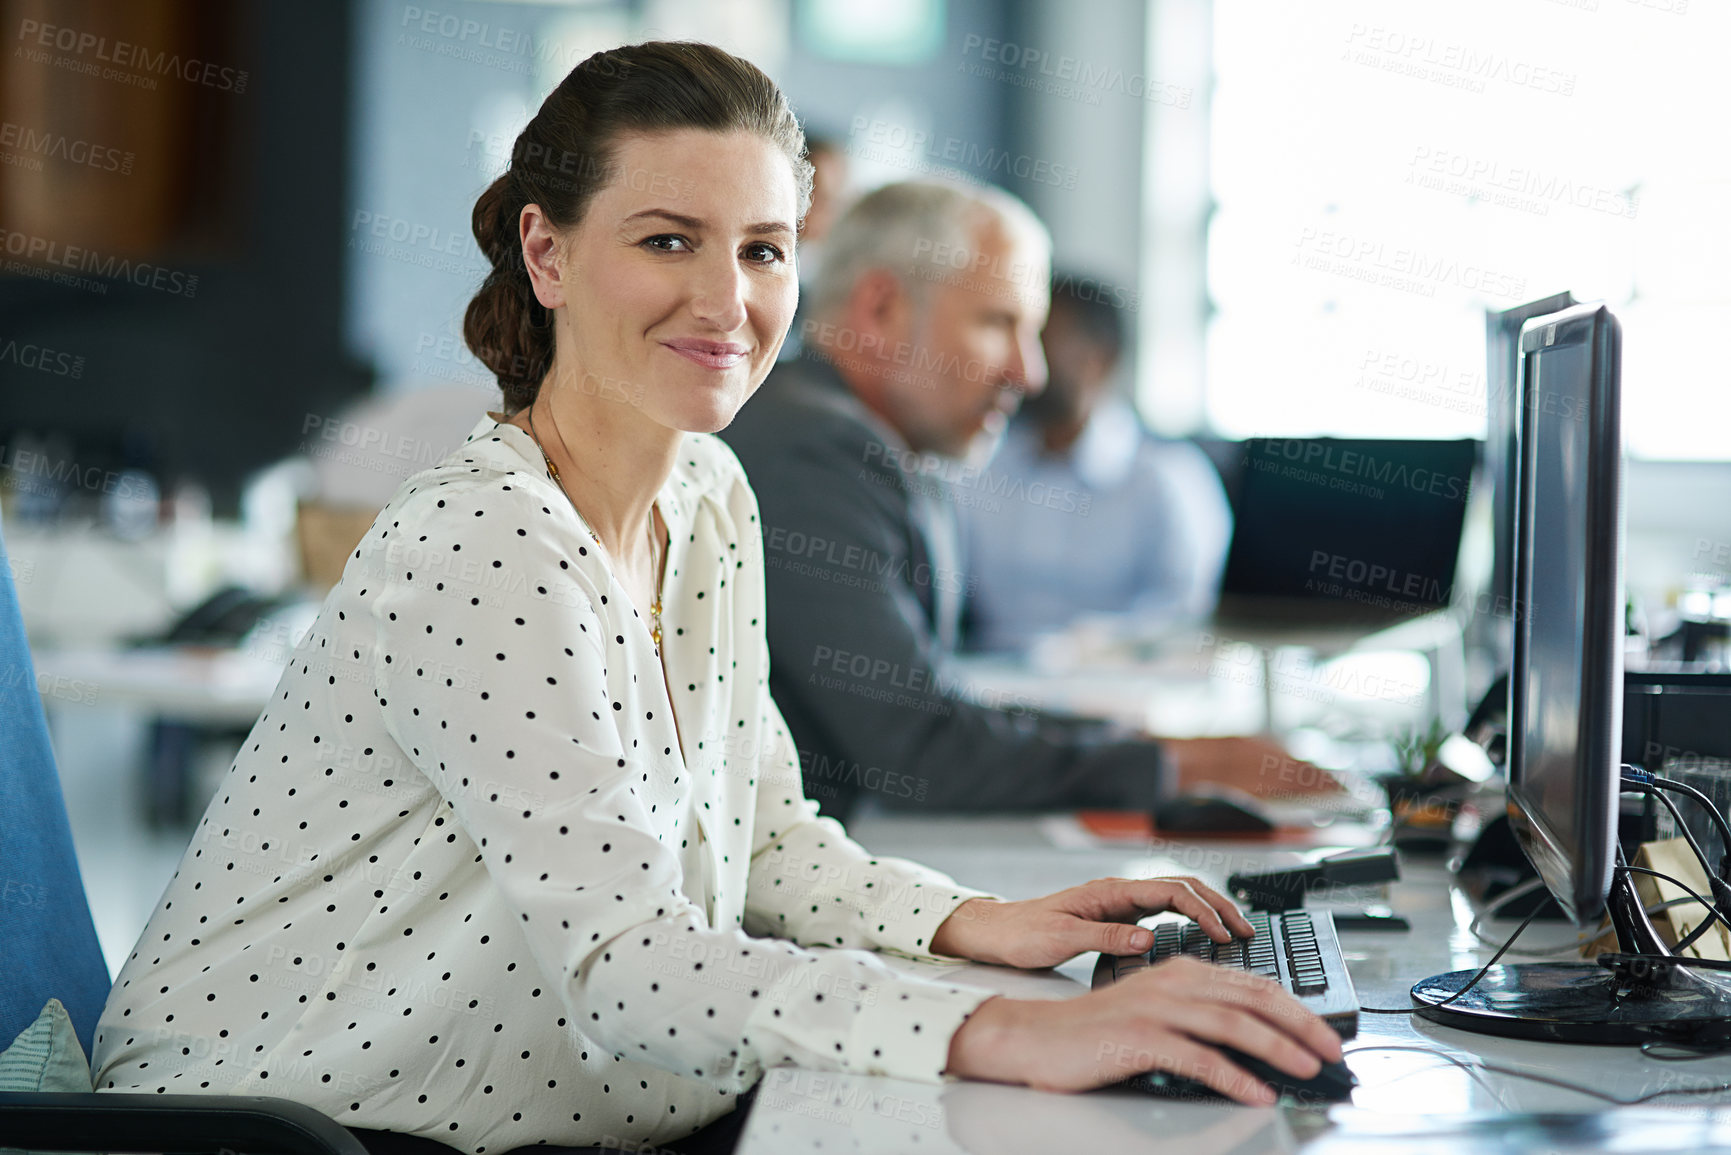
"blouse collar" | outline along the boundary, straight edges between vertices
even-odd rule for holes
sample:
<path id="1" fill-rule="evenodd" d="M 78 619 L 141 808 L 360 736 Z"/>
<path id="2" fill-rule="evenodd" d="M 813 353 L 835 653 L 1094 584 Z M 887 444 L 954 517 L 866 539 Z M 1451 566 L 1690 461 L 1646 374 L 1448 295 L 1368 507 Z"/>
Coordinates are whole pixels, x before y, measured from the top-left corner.
<path id="1" fill-rule="evenodd" d="M 506 414 L 489 411 L 468 436 L 465 447 L 472 453 L 476 445 L 491 445 L 493 438 L 498 438 L 497 445 L 502 452 L 490 454 L 502 468 L 524 472 L 550 487 L 563 499 L 566 495 L 547 473 L 545 461 L 540 447 L 527 431 L 509 422 Z M 682 449 L 673 470 L 658 492 L 656 502 L 670 533 L 676 535 L 687 520 L 702 489 L 691 467 L 697 463 Z"/>

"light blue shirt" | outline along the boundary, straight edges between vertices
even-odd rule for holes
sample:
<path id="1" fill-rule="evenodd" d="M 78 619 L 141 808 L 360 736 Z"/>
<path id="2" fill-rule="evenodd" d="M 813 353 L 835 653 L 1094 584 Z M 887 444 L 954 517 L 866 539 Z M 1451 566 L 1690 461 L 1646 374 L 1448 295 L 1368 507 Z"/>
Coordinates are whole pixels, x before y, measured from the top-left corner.
<path id="1" fill-rule="evenodd" d="M 1189 442 L 1158 440 L 1146 433 L 1127 402 L 1104 402 L 1068 453 L 1047 455 L 1033 421 L 1014 422 L 987 471 L 991 483 L 980 487 L 982 500 L 962 505 L 963 531 L 972 587 L 970 649 L 1023 651 L 1039 635 L 1063 629 L 1082 615 L 1131 614 L 1142 629 L 1205 615 L 1213 608 L 1232 528 L 1232 516 L 1217 472 L 1204 454 Z"/>

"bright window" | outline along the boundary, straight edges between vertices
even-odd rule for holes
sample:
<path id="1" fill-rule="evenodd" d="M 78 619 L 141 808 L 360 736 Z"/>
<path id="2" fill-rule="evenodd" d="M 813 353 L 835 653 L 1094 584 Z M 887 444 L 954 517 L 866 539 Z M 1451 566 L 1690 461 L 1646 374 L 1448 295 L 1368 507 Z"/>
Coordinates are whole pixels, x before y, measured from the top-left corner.
<path id="1" fill-rule="evenodd" d="M 1202 336 L 1205 422 L 1222 435 L 1479 436 L 1483 433 L 1484 312 L 1562 291 L 1608 302 L 1624 324 L 1625 437 L 1632 454 L 1659 458 L 1731 459 L 1731 391 L 1721 337 L 1731 323 L 1731 156 L 1718 135 L 1731 109 L 1731 74 L 1721 60 L 1731 36 L 1731 6 L 1699 0 L 1481 0 L 1399 8 L 1364 0 L 1313 0 L 1301 5 L 1220 0 L 1214 7 L 1209 181 L 1215 208 L 1207 227 L 1207 287 L 1214 309 Z"/>

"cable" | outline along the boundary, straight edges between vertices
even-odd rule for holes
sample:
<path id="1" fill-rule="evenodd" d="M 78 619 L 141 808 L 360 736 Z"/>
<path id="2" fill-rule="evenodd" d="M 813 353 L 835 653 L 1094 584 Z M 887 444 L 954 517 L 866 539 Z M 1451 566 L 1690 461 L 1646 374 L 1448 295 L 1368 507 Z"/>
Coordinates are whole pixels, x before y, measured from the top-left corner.
<path id="1" fill-rule="evenodd" d="M 1542 879 L 1536 876 L 1509 887 L 1495 897 L 1469 923 L 1467 930 L 1478 942 L 1494 947 L 1500 944 L 1500 940 L 1490 939 L 1481 928 L 1481 923 L 1495 915 L 1498 910 L 1520 898 L 1525 897 L 1544 885 Z M 1597 937 L 1597 932 L 1586 932 L 1577 936 L 1573 942 L 1547 947 L 1521 950 L 1511 949 L 1508 953 L 1528 958 L 1540 958 L 1579 953 L 1580 949 Z M 1547 897 L 1540 907 L 1549 907 L 1554 901 Z"/>
<path id="2" fill-rule="evenodd" d="M 1490 901 L 1479 915 L 1480 919 L 1490 917 L 1503 906 L 1534 891 L 1543 885 L 1543 879 L 1536 875 L 1507 889 Z"/>
<path id="3" fill-rule="evenodd" d="M 1721 888 L 1726 884 L 1716 879 L 1716 875 L 1698 842 L 1683 820 L 1678 808 L 1667 795 L 1651 786 L 1635 787 L 1642 792 L 1658 799 L 1668 810 L 1676 826 L 1682 833 L 1691 849 L 1698 859 L 1709 882 L 1709 889 L 1715 889 L 1714 884 L 1716 880 Z M 1673 950 L 1680 952 L 1693 945 L 1712 926 L 1712 918 L 1704 919 L 1683 938 L 1674 945 Z"/>
<path id="4" fill-rule="evenodd" d="M 1673 802 L 1663 791 L 1671 789 L 1694 796 L 1723 827 L 1724 821 L 1710 801 L 1693 788 L 1643 772 L 1638 777 L 1630 772 L 1634 768 L 1626 766 L 1622 786 L 1624 790 L 1656 798 L 1664 805 L 1702 867 L 1704 875 L 1709 881 L 1709 890 L 1722 900 L 1731 897 L 1731 887 L 1714 868 Z M 1671 949 L 1680 951 L 1692 946 L 1711 926 L 1711 919 L 1705 919 Z M 1727 852 L 1731 855 L 1731 830 L 1722 834 Z M 1718 913 L 1717 904 L 1701 899 L 1714 913 Z M 1731 922 L 1726 922 L 1727 929 L 1731 929 Z"/>
<path id="5" fill-rule="evenodd" d="M 1731 932 L 1731 921 L 1711 902 L 1688 885 L 1668 874 L 1648 868 L 1624 864 L 1616 866 L 1615 870 L 1652 876 L 1668 882 L 1682 890 L 1692 899 L 1703 906 L 1711 917 L 1702 925 L 1711 925 L 1712 920 L 1717 920 Z"/>
<path id="6" fill-rule="evenodd" d="M 1726 857 L 1731 855 L 1731 826 L 1715 804 L 1702 792 L 1694 787 L 1678 781 L 1651 774 L 1651 783 L 1660 789 L 1681 793 L 1691 798 L 1704 808 L 1717 827 Z M 1718 878 L 1722 877 L 1722 871 L 1715 871 L 1709 867 L 1707 872 L 1710 877 Z"/>
<path id="7" fill-rule="evenodd" d="M 1689 956 L 1657 956 L 1619 952 L 1605 952 L 1597 955 L 1595 961 L 1601 966 L 1611 969 L 1628 964 L 1643 964 L 1654 967 L 1677 966 L 1692 969 L 1731 971 L 1731 961 L 1718 959 Z"/>
<path id="8" fill-rule="evenodd" d="M 1448 998 L 1435 1003 L 1428 1003 L 1423 1007 L 1412 1007 L 1399 1009 L 1360 1007 L 1360 1013 L 1383 1014 L 1413 1014 L 1424 1009 L 1445 1006 L 1462 997 L 1492 969 L 1537 916 L 1544 907 L 1535 908 L 1520 924 L 1486 964 L 1465 984 L 1456 992 Z"/>
<path id="9" fill-rule="evenodd" d="M 1731 1092 L 1731 1082 L 1707 1087 L 1690 1087 L 1662 1089 L 1629 1099 L 1620 1098 L 1594 1088 L 1530 1071 L 1467 1059 L 1416 1045 L 1373 1044 L 1346 1049 L 1346 1053 L 1351 1054 L 1373 1051 L 1410 1051 L 1439 1059 L 1473 1074 L 1480 1071 L 1520 1078 L 1553 1086 L 1585 1095 L 1618 1106 L 1637 1106 L 1669 1095 L 1699 1095 Z"/>
<path id="10" fill-rule="evenodd" d="M 1727 1051 L 1725 1047 L 1707 1047 L 1696 1044 L 1678 1042 L 1650 1040 L 1639 1045 L 1642 1055 L 1662 1062 L 1685 1062 L 1721 1056 Z M 1672 1049 L 1667 1053 L 1666 1048 Z"/>

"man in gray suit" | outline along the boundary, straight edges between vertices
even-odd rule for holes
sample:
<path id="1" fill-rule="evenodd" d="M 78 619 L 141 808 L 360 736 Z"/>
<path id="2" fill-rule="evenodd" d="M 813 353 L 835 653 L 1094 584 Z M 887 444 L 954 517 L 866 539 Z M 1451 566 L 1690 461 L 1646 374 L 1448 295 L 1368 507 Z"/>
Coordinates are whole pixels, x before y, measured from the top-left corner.
<path id="1" fill-rule="evenodd" d="M 896 809 L 1029 810 L 1080 807 L 1151 809 L 1184 781 L 1224 778 L 1246 786 L 1284 757 L 1276 747 L 1246 738 L 1158 742 L 1109 723 L 1041 712 L 1030 702 L 980 695 L 947 672 L 969 583 L 957 545 L 955 507 L 959 502 L 1030 499 L 1007 493 L 983 463 L 1022 396 L 1042 389 L 1046 374 L 1039 337 L 1048 305 L 1050 242 L 1046 229 L 1023 203 L 996 189 L 920 181 L 886 186 L 861 199 L 835 227 L 801 333 L 805 351 L 777 368 L 722 436 L 738 453 L 759 499 L 764 537 L 772 691 L 798 747 L 807 793 L 828 812 L 843 817 L 864 797 Z"/>

